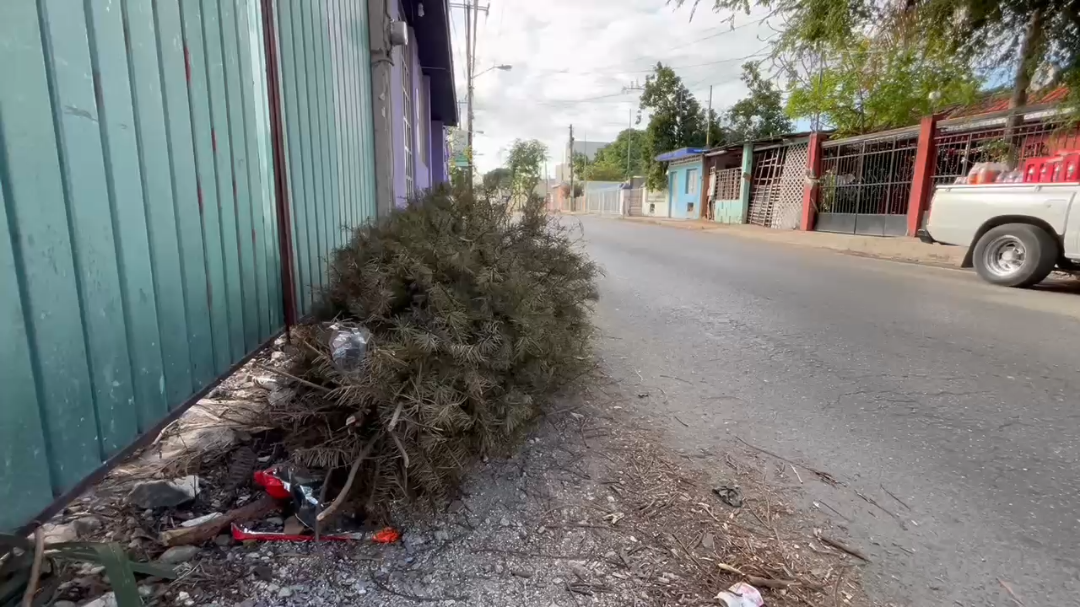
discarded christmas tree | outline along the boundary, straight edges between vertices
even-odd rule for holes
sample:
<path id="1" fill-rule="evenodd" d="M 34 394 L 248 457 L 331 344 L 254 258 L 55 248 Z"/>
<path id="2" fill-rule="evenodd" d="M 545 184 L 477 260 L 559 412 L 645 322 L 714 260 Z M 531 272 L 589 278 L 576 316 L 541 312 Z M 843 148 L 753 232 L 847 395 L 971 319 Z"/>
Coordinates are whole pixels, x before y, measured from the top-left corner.
<path id="1" fill-rule="evenodd" d="M 442 496 L 457 483 L 467 465 L 481 456 L 508 453 L 554 393 L 591 370 L 591 303 L 597 299 L 598 267 L 583 255 L 570 230 L 548 219 L 539 200 L 527 204 L 520 215 L 511 215 L 505 205 L 482 195 L 442 188 L 429 193 L 375 225 L 357 228 L 347 246 L 335 253 L 331 261 L 330 280 L 317 313 L 320 322 L 293 330 L 299 353 L 288 371 L 305 382 L 295 384 L 295 398 L 279 399 L 270 406 L 268 421 L 281 431 L 291 460 L 311 468 L 337 472 L 335 487 L 345 487 L 344 496 L 371 508 L 405 496 Z M 371 335 L 362 357 L 330 346 L 336 329 L 339 340 L 360 327 Z"/>

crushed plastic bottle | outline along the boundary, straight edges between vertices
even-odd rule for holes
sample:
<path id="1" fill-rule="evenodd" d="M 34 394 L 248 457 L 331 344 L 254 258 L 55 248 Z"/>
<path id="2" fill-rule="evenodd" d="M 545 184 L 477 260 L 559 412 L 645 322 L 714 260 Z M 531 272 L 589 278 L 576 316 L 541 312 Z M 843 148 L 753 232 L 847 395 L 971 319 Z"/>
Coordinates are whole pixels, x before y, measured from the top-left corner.
<path id="1" fill-rule="evenodd" d="M 727 607 L 764 607 L 764 601 L 759 591 L 754 586 L 741 582 L 733 585 L 726 590 L 719 593 L 715 598 L 720 601 Z"/>
<path id="2" fill-rule="evenodd" d="M 371 339 L 371 332 L 363 327 L 352 327 L 335 324 L 330 326 L 332 332 L 329 342 L 331 350 L 331 356 L 335 366 L 341 371 L 349 372 L 358 370 L 366 354 L 368 345 Z"/>

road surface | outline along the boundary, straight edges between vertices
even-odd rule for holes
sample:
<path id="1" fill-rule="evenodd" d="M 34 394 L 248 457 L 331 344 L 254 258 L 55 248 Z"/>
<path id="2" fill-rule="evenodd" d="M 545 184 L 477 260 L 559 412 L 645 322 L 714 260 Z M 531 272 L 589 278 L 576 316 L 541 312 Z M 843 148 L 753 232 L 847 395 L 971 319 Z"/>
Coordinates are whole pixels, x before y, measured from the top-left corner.
<path id="1" fill-rule="evenodd" d="M 650 407 L 674 441 L 688 448 L 729 448 L 737 438 L 833 474 L 847 486 L 836 488 L 808 480 L 799 490 L 803 507 L 822 500 L 852 521 L 822 510 L 873 558 L 862 578 L 872 598 L 901 605 L 1013 605 L 1000 579 L 1027 605 L 1080 605 L 1080 292 L 1014 291 L 983 284 L 968 272 L 904 264 L 615 219 L 585 217 L 562 220 L 583 225 L 588 252 L 605 268 L 597 320 L 604 335 L 603 356 L 623 381 L 661 386 L 669 398 Z M 882 505 L 880 509 L 857 497 L 856 490 Z"/>

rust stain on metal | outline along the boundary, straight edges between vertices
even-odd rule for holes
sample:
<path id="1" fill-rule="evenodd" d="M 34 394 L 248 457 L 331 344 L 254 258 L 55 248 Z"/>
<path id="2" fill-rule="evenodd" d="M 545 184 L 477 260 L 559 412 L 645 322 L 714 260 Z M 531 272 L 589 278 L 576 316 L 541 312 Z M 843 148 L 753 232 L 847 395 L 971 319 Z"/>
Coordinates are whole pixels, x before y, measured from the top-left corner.
<path id="1" fill-rule="evenodd" d="M 190 50 L 188 46 L 184 44 L 185 71 L 186 76 L 186 80 L 189 84 L 191 81 L 191 77 L 192 73 L 191 68 L 191 59 Z"/>
<path id="2" fill-rule="evenodd" d="M 211 130 L 212 144 L 212 150 L 216 153 L 218 148 L 217 144 L 216 129 L 212 128 Z"/>
<path id="3" fill-rule="evenodd" d="M 204 203 L 203 192 L 201 186 L 201 184 L 197 184 L 197 199 L 200 216 L 202 216 L 204 211 Z"/>

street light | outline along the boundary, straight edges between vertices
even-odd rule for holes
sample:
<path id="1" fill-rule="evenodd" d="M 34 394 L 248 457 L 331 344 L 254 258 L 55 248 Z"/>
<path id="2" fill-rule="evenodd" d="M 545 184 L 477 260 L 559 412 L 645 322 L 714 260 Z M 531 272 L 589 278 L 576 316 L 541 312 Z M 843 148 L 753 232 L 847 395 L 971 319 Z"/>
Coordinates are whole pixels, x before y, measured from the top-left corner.
<path id="1" fill-rule="evenodd" d="M 513 66 L 506 64 L 499 65 L 493 66 L 477 74 L 473 77 L 474 79 L 488 72 L 493 70 L 510 71 Z"/>
<path id="2" fill-rule="evenodd" d="M 501 71 L 509 71 L 513 66 L 506 64 L 499 64 L 491 67 L 475 75 L 469 73 L 467 82 L 468 92 L 467 115 L 468 124 L 467 139 L 467 146 L 470 152 L 473 153 L 473 134 L 474 136 L 473 125 L 474 120 L 473 107 L 474 92 L 473 82 L 476 78 L 490 71 L 497 69 Z M 472 166 L 470 162 L 470 175 L 472 170 Z"/>

